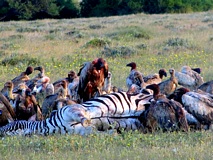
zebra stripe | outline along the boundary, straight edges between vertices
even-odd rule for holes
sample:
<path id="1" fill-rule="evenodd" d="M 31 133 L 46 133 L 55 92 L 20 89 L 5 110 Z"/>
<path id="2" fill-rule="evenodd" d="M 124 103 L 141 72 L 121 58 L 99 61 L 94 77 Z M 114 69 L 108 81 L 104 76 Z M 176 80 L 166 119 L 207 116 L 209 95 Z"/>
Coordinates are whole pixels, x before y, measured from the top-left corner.
<path id="1" fill-rule="evenodd" d="M 117 92 L 111 94 L 105 95 L 92 99 L 81 104 L 76 104 L 65 106 L 58 110 L 52 113 L 50 117 L 43 121 L 18 121 L 11 123 L 6 126 L 0 128 L 0 135 L 4 135 L 23 134 L 23 135 L 37 133 L 35 134 L 47 135 L 55 133 L 66 134 L 79 134 L 84 135 L 92 133 L 95 130 L 107 130 L 111 128 L 119 130 L 136 130 L 144 128 L 138 119 L 138 117 L 145 109 L 146 105 L 149 105 L 154 96 L 147 94 L 140 93 L 138 94 L 130 95 L 125 92 Z M 87 125 L 90 120 L 90 126 Z"/>
<path id="2" fill-rule="evenodd" d="M 73 105 L 69 105 L 62 108 L 51 115 L 51 117 L 43 121 L 23 121 L 25 120 L 16 121 L 12 122 L 7 125 L 0 128 L 0 135 L 14 135 L 21 134 L 19 135 L 36 134 L 47 135 L 55 133 L 65 134 L 66 133 L 71 133 L 69 134 L 76 133 L 80 133 L 83 131 L 77 130 L 80 129 L 84 131 L 82 132 L 86 132 L 89 128 L 86 128 L 86 123 L 90 122 L 90 118 L 86 111 L 87 110 L 80 105 L 72 106 Z"/>
<path id="3" fill-rule="evenodd" d="M 129 95 L 125 92 L 117 92 L 106 95 L 103 95 L 99 97 L 92 99 L 89 100 L 81 104 L 87 109 L 90 114 L 91 118 L 96 117 L 104 117 L 102 116 L 117 117 L 135 116 L 139 116 L 145 109 L 145 106 L 150 104 L 150 103 L 153 98 L 154 97 L 150 94 L 145 94 L 141 93 L 132 95 Z"/>

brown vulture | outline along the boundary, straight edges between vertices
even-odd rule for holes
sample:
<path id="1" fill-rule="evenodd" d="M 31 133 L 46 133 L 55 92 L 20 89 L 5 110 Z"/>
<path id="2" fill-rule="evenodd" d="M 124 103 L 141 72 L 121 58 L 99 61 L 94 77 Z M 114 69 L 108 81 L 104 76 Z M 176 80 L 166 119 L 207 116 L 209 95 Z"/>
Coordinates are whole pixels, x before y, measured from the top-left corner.
<path id="1" fill-rule="evenodd" d="M 160 89 L 158 85 L 156 84 L 152 84 L 146 87 L 149 89 L 153 90 L 153 94 L 154 100 L 153 100 L 148 108 L 142 114 L 139 119 L 147 129 L 148 132 L 153 132 L 159 129 L 163 131 L 177 131 L 179 130 L 188 131 L 188 126 L 184 111 L 181 104 L 180 103 L 173 100 L 170 100 L 160 93 Z"/>
<path id="2" fill-rule="evenodd" d="M 39 105 L 37 102 L 36 98 L 31 94 L 31 90 L 30 89 L 26 89 L 25 91 L 25 95 L 19 95 L 17 98 L 16 106 L 15 110 L 16 114 L 18 120 L 41 120 L 43 119 L 40 106 Z"/>
<path id="3" fill-rule="evenodd" d="M 178 82 L 176 77 L 175 76 L 175 71 L 172 67 L 170 70 L 169 68 L 170 78 L 164 81 L 163 81 L 160 83 L 158 85 L 160 89 L 160 91 L 161 93 L 166 95 L 166 96 L 173 93 L 176 89 L 178 85 Z"/>
<path id="4" fill-rule="evenodd" d="M 5 96 L 0 92 L 0 126 L 3 126 L 10 122 L 12 122 L 12 121 L 16 120 L 16 115 L 14 111 L 14 110 Z"/>
<path id="5" fill-rule="evenodd" d="M 24 83 L 30 80 L 30 79 L 29 75 L 34 71 L 33 67 L 29 66 L 28 66 L 25 71 L 20 73 L 20 75 L 16 77 L 11 80 L 13 84 L 13 87 L 16 88 L 20 83 Z M 5 93 L 7 89 L 5 86 L 1 91 L 5 96 Z"/>
<path id="6" fill-rule="evenodd" d="M 145 83 L 148 84 L 160 84 L 158 83 L 162 82 L 162 80 L 164 76 L 167 77 L 167 73 L 165 69 L 160 69 L 158 73 L 157 75 L 157 73 L 146 76 L 143 77 Z"/>
<path id="7" fill-rule="evenodd" d="M 79 74 L 78 72 L 79 79 L 79 83 L 77 92 L 79 96 L 80 103 L 85 101 L 89 100 L 89 99 L 102 94 L 102 89 L 104 85 L 104 81 L 106 77 L 107 79 L 108 73 L 108 65 L 106 61 L 102 58 L 97 58 L 91 62 L 86 62 L 80 69 Z"/>

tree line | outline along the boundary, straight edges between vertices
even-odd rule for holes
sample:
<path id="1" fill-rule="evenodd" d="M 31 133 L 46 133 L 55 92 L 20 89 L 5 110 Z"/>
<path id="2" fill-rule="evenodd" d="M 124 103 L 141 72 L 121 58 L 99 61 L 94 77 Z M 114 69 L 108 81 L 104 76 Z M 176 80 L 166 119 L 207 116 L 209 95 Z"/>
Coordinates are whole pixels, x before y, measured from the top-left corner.
<path id="1" fill-rule="evenodd" d="M 198 12 L 212 10 L 213 8 L 213 0 L 0 0 L 0 21 L 15 20 L 31 20 L 49 18 L 69 18 L 92 17 L 98 17 L 118 15 L 134 14 L 143 12 L 149 14 L 172 13 L 181 13 Z"/>

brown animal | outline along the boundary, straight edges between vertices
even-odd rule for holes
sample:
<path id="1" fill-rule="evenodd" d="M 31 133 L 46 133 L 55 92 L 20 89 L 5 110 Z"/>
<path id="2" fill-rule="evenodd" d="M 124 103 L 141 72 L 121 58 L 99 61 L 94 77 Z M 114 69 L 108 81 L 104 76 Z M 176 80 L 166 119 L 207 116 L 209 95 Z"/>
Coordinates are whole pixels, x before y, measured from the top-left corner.
<path id="1" fill-rule="evenodd" d="M 166 95 L 166 96 L 173 93 L 176 89 L 178 85 L 178 81 L 175 76 L 175 71 L 172 67 L 170 70 L 169 68 L 170 78 L 170 79 L 163 81 L 160 83 L 158 85 L 160 89 L 160 91 L 161 93 Z"/>
<path id="2" fill-rule="evenodd" d="M 188 126 L 184 111 L 181 104 L 173 100 L 168 99 L 164 96 L 160 95 L 160 90 L 158 85 L 157 84 L 153 84 L 148 87 L 149 89 L 153 89 L 153 93 L 154 101 L 153 100 L 147 110 L 143 113 L 139 119 L 147 129 L 149 133 L 150 132 L 153 132 L 159 129 L 163 130 L 164 131 L 177 131 L 179 130 L 188 131 Z"/>
<path id="3" fill-rule="evenodd" d="M 13 88 L 16 88 L 20 83 L 24 83 L 30 80 L 30 79 L 29 75 L 34 71 L 33 67 L 29 66 L 28 66 L 25 71 L 20 73 L 20 75 L 11 80 L 13 84 Z M 7 88 L 5 85 L 4 88 L 0 91 L 5 95 L 6 90 L 7 92 Z"/>
<path id="4" fill-rule="evenodd" d="M 106 61 L 102 58 L 98 58 L 91 62 L 87 62 L 81 67 L 79 72 L 78 75 L 80 77 L 79 79 L 79 83 L 77 92 L 79 96 L 80 103 L 88 100 L 91 98 L 102 94 L 102 89 L 104 85 L 104 81 L 105 79 L 108 75 L 108 65 Z"/>
<path id="5" fill-rule="evenodd" d="M 31 91 L 30 89 L 26 89 L 25 94 L 25 96 L 23 96 L 19 95 L 16 105 L 16 115 L 18 120 L 40 120 L 44 119 L 42 117 L 41 109 L 37 102 L 35 97 L 33 96 L 35 95 L 31 95 Z"/>
<path id="6" fill-rule="evenodd" d="M 14 111 L 14 110 L 5 96 L 0 92 L 0 126 L 3 126 L 10 122 L 12 122 L 12 121 L 16 120 L 16 115 Z"/>
<path id="7" fill-rule="evenodd" d="M 158 73 L 146 76 L 143 77 L 145 83 L 148 84 L 160 84 L 158 83 L 162 82 L 162 80 L 164 76 L 167 77 L 167 73 L 165 69 L 160 69 Z"/>

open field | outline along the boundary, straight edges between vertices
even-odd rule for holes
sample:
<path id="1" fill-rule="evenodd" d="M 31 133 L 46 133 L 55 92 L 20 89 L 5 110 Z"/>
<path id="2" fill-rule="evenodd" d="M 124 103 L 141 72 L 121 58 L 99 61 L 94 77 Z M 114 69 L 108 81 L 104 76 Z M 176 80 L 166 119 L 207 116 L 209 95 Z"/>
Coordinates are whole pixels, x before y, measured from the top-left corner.
<path id="1" fill-rule="evenodd" d="M 112 74 L 112 85 L 126 89 L 125 80 L 128 74 L 130 68 L 126 67 L 127 62 L 135 61 L 138 65 L 138 69 L 145 75 L 158 72 L 159 68 L 173 68 L 179 71 L 183 65 L 188 65 L 192 67 L 201 67 L 204 81 L 212 80 L 213 74 L 213 11 L 208 12 L 185 14 L 173 14 L 151 15 L 142 14 L 99 18 L 77 19 L 69 19 L 53 20 L 49 19 L 33 21 L 20 21 L 0 22 L 0 87 L 2 88 L 5 82 L 10 80 L 24 70 L 29 65 L 35 66 L 42 65 L 46 70 L 46 74 L 50 77 L 52 82 L 66 76 L 69 70 L 78 71 L 81 64 L 86 61 L 90 61 L 97 57 L 103 57 L 108 62 L 110 70 Z M 213 159 L 213 139 L 212 132 L 192 132 L 190 133 L 164 133 L 148 134 L 144 135 L 140 133 L 126 133 L 119 135 L 92 135 L 87 137 L 75 136 L 64 136 L 58 135 L 46 137 L 34 136 L 30 137 L 7 137 L 0 139 L 0 159 L 98 159 L 206 159 Z M 30 76 L 34 77 L 35 73 Z"/>

